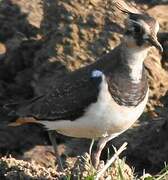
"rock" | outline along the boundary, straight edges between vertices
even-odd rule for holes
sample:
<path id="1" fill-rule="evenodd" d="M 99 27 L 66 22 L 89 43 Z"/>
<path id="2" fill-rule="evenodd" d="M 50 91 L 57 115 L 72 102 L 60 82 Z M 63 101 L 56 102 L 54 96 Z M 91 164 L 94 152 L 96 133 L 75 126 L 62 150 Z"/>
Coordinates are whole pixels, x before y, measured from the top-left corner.
<path id="1" fill-rule="evenodd" d="M 147 11 L 149 14 L 157 19 L 161 27 L 161 31 L 167 31 L 168 27 L 168 14 L 164 12 L 167 12 L 168 10 L 168 5 L 158 5 L 156 6 L 155 6 Z"/>
<path id="2" fill-rule="evenodd" d="M 145 65 L 148 71 L 149 84 L 150 88 L 150 98 L 147 106 L 149 111 L 154 110 L 156 105 L 160 105 L 160 100 L 159 100 L 161 96 L 164 96 L 168 88 L 168 80 L 167 82 L 168 76 L 168 72 L 162 68 L 161 60 L 161 56 L 157 50 L 153 48 L 149 54 L 149 55 L 145 62 Z"/>
<path id="3" fill-rule="evenodd" d="M 5 54 L 7 50 L 6 51 L 6 46 L 2 43 L 0 43 L 0 60 L 2 60 L 5 56 Z"/>
<path id="4" fill-rule="evenodd" d="M 2 43 L 0 43 L 0 55 L 2 55 L 6 53 L 6 46 Z"/>
<path id="5" fill-rule="evenodd" d="M 39 145 L 25 152 L 23 156 L 22 157 L 24 160 L 31 161 L 33 160 L 34 161 L 42 166 L 47 167 L 52 167 L 54 168 L 55 166 L 56 158 L 54 154 L 53 147 L 51 146 L 41 146 Z"/>
<path id="6" fill-rule="evenodd" d="M 27 19 L 29 23 L 30 24 L 35 27 L 38 28 L 40 28 L 41 23 L 43 19 L 43 1 L 39 0 L 35 0 L 23 1 L 12 0 L 11 2 L 15 5 L 16 5 L 21 8 L 20 9 L 22 13 L 27 14 Z"/>

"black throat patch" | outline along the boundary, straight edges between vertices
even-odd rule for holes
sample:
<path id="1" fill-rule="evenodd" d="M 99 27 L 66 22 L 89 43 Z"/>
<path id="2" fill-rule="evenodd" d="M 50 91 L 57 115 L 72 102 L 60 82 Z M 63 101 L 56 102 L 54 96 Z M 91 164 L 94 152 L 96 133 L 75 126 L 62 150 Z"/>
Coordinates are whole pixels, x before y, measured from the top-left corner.
<path id="1" fill-rule="evenodd" d="M 111 75 L 107 80 L 108 82 L 109 91 L 111 95 L 117 104 L 127 106 L 136 106 L 143 101 L 145 97 L 148 90 L 148 85 L 146 73 L 145 69 L 143 69 L 142 78 L 139 83 L 135 83 L 130 79 L 128 75 L 127 75 L 123 72 L 119 72 Z"/>

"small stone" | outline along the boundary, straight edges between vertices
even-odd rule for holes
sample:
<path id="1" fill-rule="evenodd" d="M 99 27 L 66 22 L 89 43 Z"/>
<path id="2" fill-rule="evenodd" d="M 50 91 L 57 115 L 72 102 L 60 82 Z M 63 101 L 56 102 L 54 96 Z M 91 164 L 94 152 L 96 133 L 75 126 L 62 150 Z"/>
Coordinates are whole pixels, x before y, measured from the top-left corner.
<path id="1" fill-rule="evenodd" d="M 6 46 L 2 43 L 0 43 L 0 55 L 2 55 L 6 53 Z"/>

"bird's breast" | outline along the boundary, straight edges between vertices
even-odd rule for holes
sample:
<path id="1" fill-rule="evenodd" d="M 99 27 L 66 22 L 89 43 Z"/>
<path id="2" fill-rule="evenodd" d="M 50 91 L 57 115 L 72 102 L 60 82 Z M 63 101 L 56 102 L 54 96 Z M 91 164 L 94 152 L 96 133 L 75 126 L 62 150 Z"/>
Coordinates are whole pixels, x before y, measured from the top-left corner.
<path id="1" fill-rule="evenodd" d="M 98 99 L 96 103 L 94 103 L 88 107 L 83 117 L 82 117 L 76 120 L 82 123 L 80 124 L 86 124 L 86 126 L 91 127 L 95 130 L 94 131 L 96 134 L 96 131 L 99 136 L 104 136 L 109 135 L 114 133 L 118 133 L 122 132 L 130 127 L 140 116 L 143 112 L 147 102 L 148 98 L 148 91 L 147 91 L 144 99 L 136 106 L 129 106 L 119 105 L 113 98 L 106 87 L 103 87 L 104 89 L 99 95 Z"/>

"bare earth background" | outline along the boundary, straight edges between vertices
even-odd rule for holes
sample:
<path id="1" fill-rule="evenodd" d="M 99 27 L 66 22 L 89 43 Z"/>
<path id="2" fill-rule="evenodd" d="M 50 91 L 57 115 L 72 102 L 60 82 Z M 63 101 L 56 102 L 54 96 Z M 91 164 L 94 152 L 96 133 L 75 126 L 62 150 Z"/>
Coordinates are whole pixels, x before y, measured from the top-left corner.
<path id="1" fill-rule="evenodd" d="M 6 112 L 2 109 L 3 104 L 22 101 L 47 92 L 52 86 L 56 78 L 59 78 L 66 73 L 86 65 L 94 61 L 99 57 L 113 48 L 120 43 L 124 28 L 123 22 L 125 17 L 119 11 L 114 11 L 110 0 L 64 0 L 60 1 L 52 0 L 0 0 L 0 113 L 0 158 L 0 179 L 16 179 L 22 175 L 17 176 L 15 171 L 11 171 L 9 164 L 13 163 L 18 166 L 22 166 L 29 167 L 28 170 L 31 175 L 23 178 L 31 179 L 33 172 L 39 171 L 39 179 L 53 179 L 57 176 L 52 168 L 48 171 L 47 167 L 54 167 L 54 157 L 47 133 L 42 127 L 35 125 L 27 125 L 20 127 L 7 127 L 7 123 L 11 117 L 8 117 Z M 129 142 L 128 149 L 121 155 L 126 157 L 126 162 L 130 167 L 134 166 L 136 174 L 142 174 L 143 169 L 152 174 L 159 172 L 164 166 L 164 162 L 168 162 L 168 93 L 166 94 L 168 86 L 168 3 L 166 0 L 162 1 L 148 0 L 136 0 L 138 8 L 146 11 L 151 15 L 157 18 L 161 27 L 159 35 L 159 39 L 164 48 L 164 52 L 162 56 L 153 48 L 145 62 L 148 72 L 150 88 L 150 98 L 146 110 L 134 127 L 108 144 L 110 148 L 112 144 L 118 148 L 125 141 Z M 58 139 L 60 144 L 60 152 L 62 151 L 69 156 L 67 163 L 76 162 L 76 155 L 80 155 L 88 150 L 89 144 L 88 140 L 69 138 L 58 135 Z M 25 164 L 33 160 L 36 162 L 36 170 L 31 170 L 33 165 Z M 7 159 L 3 157 L 10 154 L 15 158 Z M 26 160 L 24 161 L 17 161 L 16 159 Z M 45 174 L 49 173 L 50 177 Z M 41 165 L 39 169 L 38 165 Z"/>

